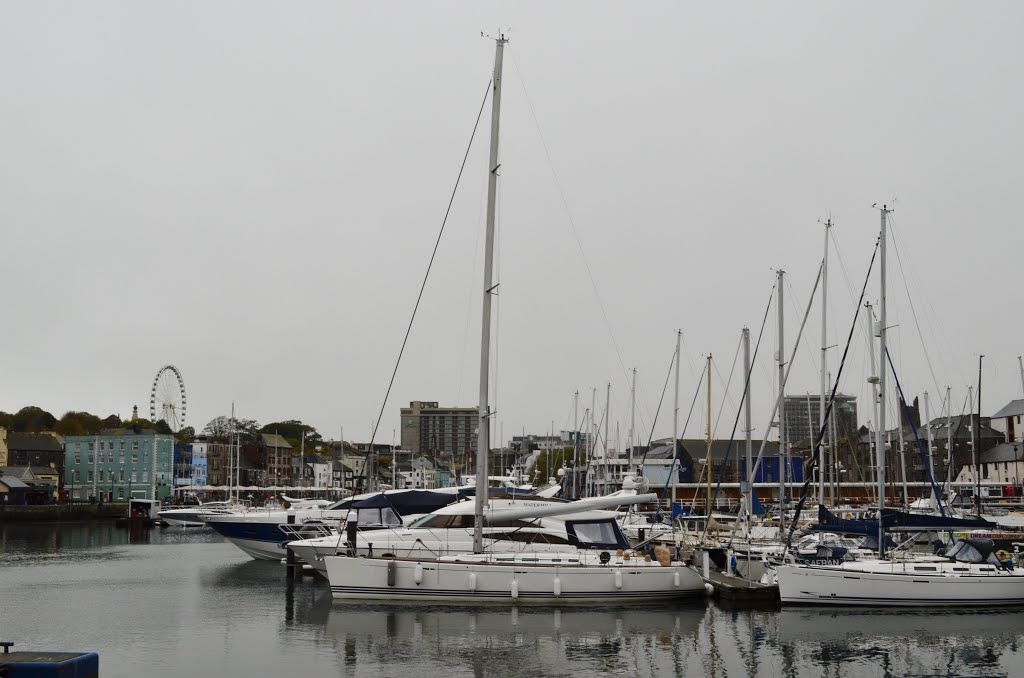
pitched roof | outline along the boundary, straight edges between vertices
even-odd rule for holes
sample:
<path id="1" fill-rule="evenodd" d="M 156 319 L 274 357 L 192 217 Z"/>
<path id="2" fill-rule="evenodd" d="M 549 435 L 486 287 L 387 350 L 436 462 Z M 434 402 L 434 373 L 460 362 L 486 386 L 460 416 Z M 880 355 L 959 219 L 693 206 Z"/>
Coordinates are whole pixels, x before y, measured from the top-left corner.
<path id="1" fill-rule="evenodd" d="M 1024 415 L 1024 399 L 1015 399 L 1006 405 L 992 416 L 992 418 L 1001 418 L 1013 416 Z"/>
<path id="2" fill-rule="evenodd" d="M 55 436 L 48 434 L 22 433 L 9 433 L 7 441 L 8 449 L 12 451 L 40 451 L 63 452 L 63 447 L 61 443 Z"/>
<path id="3" fill-rule="evenodd" d="M 268 447 L 292 449 L 292 445 L 284 438 L 277 434 L 261 433 L 263 444 Z"/>
<path id="4" fill-rule="evenodd" d="M 0 477 L 0 483 L 11 489 L 25 489 L 29 487 L 27 484 L 12 476 L 5 475 Z"/>
<path id="5" fill-rule="evenodd" d="M 979 460 L 981 464 L 1004 462 L 1012 462 L 1024 460 L 1024 444 L 1001 443 L 990 450 L 982 452 Z"/>

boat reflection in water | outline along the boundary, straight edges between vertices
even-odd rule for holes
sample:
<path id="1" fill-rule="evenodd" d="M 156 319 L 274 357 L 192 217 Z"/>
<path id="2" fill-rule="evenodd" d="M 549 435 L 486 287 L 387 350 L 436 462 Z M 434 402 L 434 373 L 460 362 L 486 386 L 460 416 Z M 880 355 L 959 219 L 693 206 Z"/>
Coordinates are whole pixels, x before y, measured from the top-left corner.
<path id="1" fill-rule="evenodd" d="M 407 668 L 410 662 L 424 667 L 424 675 L 440 675 L 438 666 L 473 667 L 474 674 L 499 675 L 557 675 L 592 671 L 598 673 L 621 671 L 623 675 L 674 675 L 683 657 L 694 649 L 687 639 L 696 637 L 707 612 L 703 601 L 691 606 L 655 607 L 646 606 L 585 609 L 429 606 L 422 604 L 376 606 L 340 602 L 325 608 L 318 603 L 311 608 L 294 610 L 301 624 L 303 611 L 310 614 L 309 622 L 315 625 L 326 608 L 327 613 L 320 642 L 335 643 L 342 664 L 374 666 L 387 675 L 389 663 Z"/>
<path id="2" fill-rule="evenodd" d="M 857 608 L 783 608 L 777 615 L 778 640 L 782 648 L 793 648 L 802 660 L 824 667 L 839 664 L 847 665 L 852 675 L 872 675 L 885 668 L 885 675 L 959 675 L 984 669 L 984 675 L 1020 675 L 1022 629 L 1024 629 L 1024 611 L 1004 609 L 985 611 L 975 610 L 881 611 Z"/>

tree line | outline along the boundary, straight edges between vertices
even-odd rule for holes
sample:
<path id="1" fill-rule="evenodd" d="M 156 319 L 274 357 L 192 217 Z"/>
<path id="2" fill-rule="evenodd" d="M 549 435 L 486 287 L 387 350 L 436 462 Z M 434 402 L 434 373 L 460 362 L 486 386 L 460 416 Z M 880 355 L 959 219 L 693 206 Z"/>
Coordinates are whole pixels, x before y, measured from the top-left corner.
<path id="1" fill-rule="evenodd" d="M 0 412 L 0 427 L 14 433 L 32 433 L 53 432 L 63 436 L 76 436 L 99 435 L 111 429 L 124 429 L 147 430 L 165 434 L 173 434 L 180 442 L 193 442 L 196 437 L 195 429 L 189 425 L 174 433 L 164 419 L 154 422 L 147 419 L 121 419 L 116 413 L 103 417 L 84 411 L 67 411 L 59 419 L 44 409 L 34 405 L 24 407 L 14 413 Z M 303 437 L 307 448 L 312 448 L 323 443 L 322 437 L 314 427 L 294 419 L 269 423 L 261 426 L 256 420 L 222 416 L 212 419 L 200 432 L 217 442 L 228 443 L 238 439 L 242 444 L 259 442 L 261 434 L 278 434 L 296 449 L 301 448 Z"/>

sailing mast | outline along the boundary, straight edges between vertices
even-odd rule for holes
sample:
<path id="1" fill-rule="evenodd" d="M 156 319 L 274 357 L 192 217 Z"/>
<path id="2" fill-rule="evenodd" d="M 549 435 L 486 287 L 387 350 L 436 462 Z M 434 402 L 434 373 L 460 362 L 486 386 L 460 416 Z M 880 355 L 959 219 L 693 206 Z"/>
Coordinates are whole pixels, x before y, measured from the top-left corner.
<path id="1" fill-rule="evenodd" d="M 819 431 L 825 427 L 826 391 L 828 385 L 826 381 L 827 363 L 827 331 L 826 327 L 827 313 L 827 271 L 830 230 L 832 225 L 830 217 L 825 223 L 824 242 L 824 251 L 822 269 L 822 295 L 820 377 L 819 412 Z M 819 505 L 823 505 L 825 497 L 825 487 L 824 466 L 819 458 L 819 468 L 818 499 Z M 813 431 L 811 437 L 811 444 L 816 443 Z"/>
<path id="2" fill-rule="evenodd" d="M 867 311 L 865 316 L 868 324 L 868 332 L 869 348 L 868 352 L 870 360 L 870 371 L 868 381 L 871 386 L 872 395 L 871 404 L 872 411 L 871 415 L 877 426 L 878 379 L 875 361 L 875 349 L 874 345 L 875 327 L 875 322 L 873 312 L 873 308 L 870 302 L 865 302 L 865 307 Z M 875 472 L 875 478 L 876 484 L 878 479 L 878 466 L 874 464 Z M 871 438 L 869 430 L 869 440 Z"/>
<path id="3" fill-rule="evenodd" d="M 883 511 L 885 504 L 885 433 L 886 345 L 886 228 L 887 214 L 891 211 L 884 204 L 880 211 L 880 307 L 878 328 L 880 365 L 877 388 L 878 398 L 878 427 L 876 431 L 876 461 L 878 472 L 879 509 L 878 514 L 879 557 L 884 556 L 884 544 Z"/>
<path id="4" fill-rule="evenodd" d="M 981 416 L 982 378 L 982 360 L 985 355 L 979 355 L 978 383 L 977 400 L 977 418 L 975 440 L 975 451 L 976 505 L 978 518 L 981 518 L 980 470 L 980 450 L 977 445 L 980 441 Z"/>
<path id="5" fill-rule="evenodd" d="M 629 438 L 630 449 L 628 458 L 629 470 L 633 472 L 634 456 L 634 448 L 636 444 L 635 425 L 636 401 L 635 397 L 636 385 L 636 368 L 634 367 L 632 371 L 631 396 L 631 418 Z"/>
<path id="6" fill-rule="evenodd" d="M 712 408 L 711 393 L 711 378 L 712 356 L 709 354 L 707 358 L 707 423 L 706 434 L 707 452 L 706 457 L 707 479 L 707 515 L 710 523 L 710 518 L 712 510 L 712 474 L 713 470 L 711 444 L 712 426 L 711 421 L 712 417 L 711 412 Z"/>
<path id="7" fill-rule="evenodd" d="M 483 553 L 483 512 L 487 503 L 490 412 L 488 402 L 492 295 L 496 287 L 493 282 L 493 261 L 497 181 L 499 164 L 498 159 L 503 47 L 507 41 L 502 34 L 495 38 L 495 59 L 492 83 L 492 112 L 488 176 L 483 297 L 481 337 L 481 348 L 477 454 L 477 483 L 474 516 L 474 553 Z"/>
<path id="8" fill-rule="evenodd" d="M 677 330 L 677 339 L 675 357 L 675 380 L 674 397 L 673 420 L 672 451 L 672 460 L 669 467 L 671 476 L 677 462 L 678 452 L 678 428 L 679 406 L 679 368 L 680 358 L 681 330 Z M 671 487 L 671 497 L 672 507 L 674 507 L 676 500 L 676 479 L 670 477 Z"/>
<path id="9" fill-rule="evenodd" d="M 752 437 L 751 414 L 751 374 L 750 351 L 750 335 L 749 328 L 743 328 L 744 364 L 746 378 L 745 401 L 745 432 L 746 454 L 746 475 L 748 486 L 747 509 L 747 525 L 751 524 L 753 513 L 753 497 L 754 487 L 752 475 Z"/>
<path id="10" fill-rule="evenodd" d="M 778 386 L 779 390 L 778 400 L 779 428 L 779 535 L 784 534 L 785 524 L 786 492 L 786 462 L 785 410 L 784 393 L 786 376 L 785 372 L 784 339 L 784 271 L 780 269 L 777 273 L 778 280 L 777 289 L 778 366 L 779 380 Z"/>

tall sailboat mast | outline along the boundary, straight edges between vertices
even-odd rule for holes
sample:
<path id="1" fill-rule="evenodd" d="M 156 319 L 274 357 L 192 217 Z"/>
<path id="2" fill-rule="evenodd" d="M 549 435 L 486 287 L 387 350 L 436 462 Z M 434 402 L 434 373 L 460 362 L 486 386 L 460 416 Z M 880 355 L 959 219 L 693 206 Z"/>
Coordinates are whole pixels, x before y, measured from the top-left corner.
<path id="1" fill-rule="evenodd" d="M 706 433 L 707 453 L 706 457 L 707 477 L 707 516 L 710 518 L 712 510 L 712 478 L 713 468 L 711 443 L 712 445 L 712 412 L 711 379 L 712 357 L 709 353 L 707 360 L 707 424 Z"/>
<path id="2" fill-rule="evenodd" d="M 822 293 L 820 378 L 819 413 L 819 431 L 825 427 L 826 391 L 828 385 L 826 381 L 827 365 L 827 277 L 828 251 L 831 223 L 830 217 L 825 223 L 823 264 L 822 269 Z M 825 468 L 819 457 L 819 468 L 818 499 L 819 505 L 824 503 L 825 474 L 821 472 Z M 811 439 L 812 446 L 816 442 L 814 438 L 815 434 L 811 432 Z"/>
<path id="3" fill-rule="evenodd" d="M 631 417 L 629 439 L 630 448 L 628 457 L 629 469 L 632 473 L 634 461 L 634 448 L 636 444 L 635 424 L 636 402 L 635 396 L 636 390 L 636 368 L 634 367 L 632 371 L 631 396 Z"/>
<path id="4" fill-rule="evenodd" d="M 887 215 L 890 211 L 884 204 L 880 211 L 880 289 L 879 312 L 879 351 L 880 361 L 878 377 L 878 426 L 876 432 L 876 453 L 877 457 L 879 504 L 878 521 L 879 554 L 884 556 L 884 533 L 882 512 L 885 505 L 885 459 L 886 371 L 887 360 L 886 347 L 886 237 Z"/>
<path id="5" fill-rule="evenodd" d="M 978 517 L 981 517 L 980 469 L 980 448 L 978 447 L 981 437 L 981 419 L 982 377 L 982 360 L 985 355 L 979 355 L 978 383 L 977 398 L 977 420 L 974 428 L 976 432 L 975 437 L 974 453 L 975 459 L 975 474 L 976 482 L 975 501 Z"/>
<path id="6" fill-rule="evenodd" d="M 679 406 L 679 378 L 680 360 L 681 330 L 677 330 L 677 340 L 675 354 L 675 379 L 674 398 L 673 419 L 672 452 L 672 461 L 670 464 L 670 474 L 672 473 L 677 462 L 678 452 L 678 428 Z M 673 507 L 676 500 L 676 478 L 670 478 L 671 486 L 671 500 Z"/>
<path id="7" fill-rule="evenodd" d="M 745 417 L 746 470 L 746 476 L 748 485 L 747 502 L 747 523 L 749 527 L 753 514 L 753 485 L 752 470 L 753 466 L 752 459 L 752 433 L 751 410 L 751 373 L 750 350 L 750 331 L 746 326 L 743 330 L 744 364 L 744 368 L 746 379 L 746 390 L 744 399 Z"/>
<path id="8" fill-rule="evenodd" d="M 778 280 L 777 287 L 778 370 L 779 380 L 778 410 L 779 418 L 778 425 L 779 435 L 779 535 L 784 534 L 785 522 L 787 462 L 785 426 L 785 405 L 784 398 L 785 380 L 784 305 L 784 271 L 780 269 L 777 273 Z"/>
<path id="9" fill-rule="evenodd" d="M 495 59 L 492 86 L 492 111 L 488 176 L 482 320 L 477 455 L 477 485 L 474 516 L 474 553 L 483 553 L 483 512 L 487 502 L 490 410 L 488 402 L 489 394 L 489 374 L 492 295 L 496 287 L 493 282 L 493 263 L 499 141 L 499 135 L 503 50 L 506 40 L 502 34 L 495 38 Z"/>

